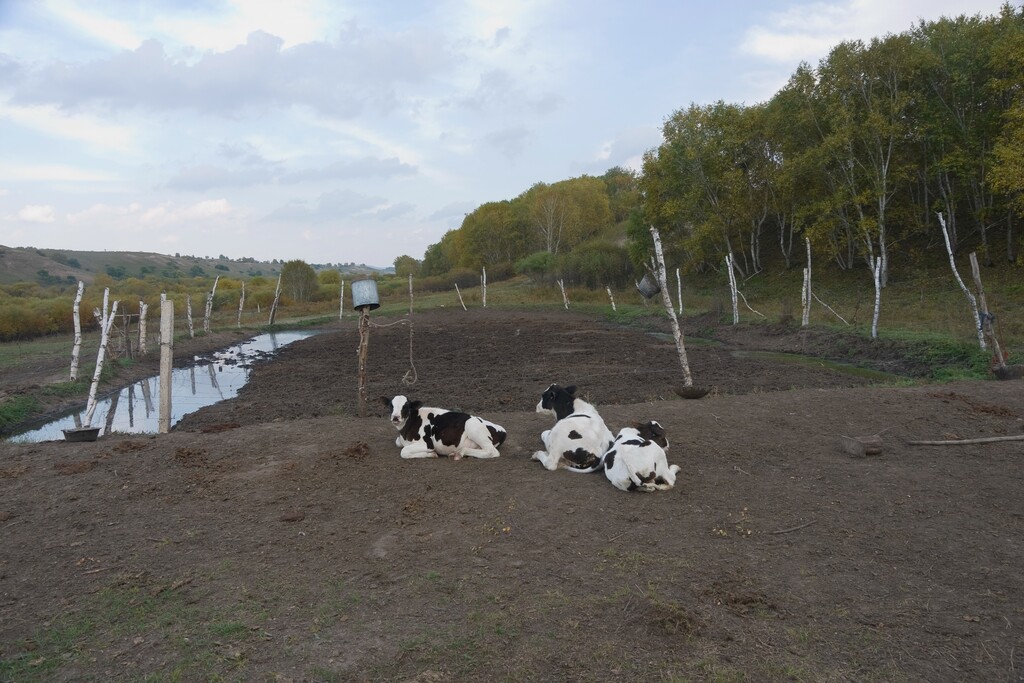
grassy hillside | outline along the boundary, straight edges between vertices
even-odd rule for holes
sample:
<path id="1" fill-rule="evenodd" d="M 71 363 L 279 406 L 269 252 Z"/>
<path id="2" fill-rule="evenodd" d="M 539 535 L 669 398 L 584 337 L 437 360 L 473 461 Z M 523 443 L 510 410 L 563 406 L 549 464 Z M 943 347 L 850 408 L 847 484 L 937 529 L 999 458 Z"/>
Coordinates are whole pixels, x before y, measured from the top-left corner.
<path id="1" fill-rule="evenodd" d="M 250 259 L 210 258 L 142 252 L 81 251 L 10 247 L 0 245 L 0 284 L 27 282 L 43 284 L 84 281 L 87 285 L 91 284 L 97 275 L 106 274 L 116 279 L 151 275 L 171 279 L 183 277 L 221 276 L 237 278 L 277 276 L 283 262 L 261 262 Z M 383 269 L 359 264 L 311 264 L 317 269 L 335 269 L 347 274 L 372 274 Z"/>

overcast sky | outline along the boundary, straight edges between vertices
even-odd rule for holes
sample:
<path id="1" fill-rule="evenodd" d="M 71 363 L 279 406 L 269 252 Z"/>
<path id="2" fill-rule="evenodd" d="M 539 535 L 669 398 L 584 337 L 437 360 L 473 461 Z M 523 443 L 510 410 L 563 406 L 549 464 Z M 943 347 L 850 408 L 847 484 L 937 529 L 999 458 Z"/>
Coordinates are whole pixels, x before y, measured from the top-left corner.
<path id="1" fill-rule="evenodd" d="M 514 198 L 533 184 L 604 172 L 617 164 L 638 169 L 642 152 L 659 145 L 661 123 L 677 109 L 718 101 L 752 104 L 770 99 L 803 60 L 815 66 L 835 43 L 906 31 L 921 18 L 998 13 L 1002 0 L 634 0 L 445 0 L 414 2 L 379 0 L 0 0 L 0 245 L 75 250 L 122 250 L 388 266 L 402 253 L 418 258 L 481 203 Z"/>

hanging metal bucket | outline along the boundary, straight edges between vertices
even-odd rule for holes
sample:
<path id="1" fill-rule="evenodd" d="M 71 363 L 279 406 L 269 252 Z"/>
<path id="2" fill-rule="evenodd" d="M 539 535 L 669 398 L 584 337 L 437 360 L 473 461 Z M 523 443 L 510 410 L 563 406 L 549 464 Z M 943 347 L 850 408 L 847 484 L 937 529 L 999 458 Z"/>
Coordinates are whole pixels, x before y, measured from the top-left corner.
<path id="1" fill-rule="evenodd" d="M 379 307 L 379 299 L 377 289 L 376 281 L 371 279 L 352 282 L 351 289 L 353 305 L 353 309 L 358 310 L 368 306 L 370 311 Z"/>
<path id="2" fill-rule="evenodd" d="M 644 298 L 648 299 L 661 292 L 661 289 L 656 280 L 648 273 L 646 273 L 640 282 L 636 285 L 638 290 Z"/>

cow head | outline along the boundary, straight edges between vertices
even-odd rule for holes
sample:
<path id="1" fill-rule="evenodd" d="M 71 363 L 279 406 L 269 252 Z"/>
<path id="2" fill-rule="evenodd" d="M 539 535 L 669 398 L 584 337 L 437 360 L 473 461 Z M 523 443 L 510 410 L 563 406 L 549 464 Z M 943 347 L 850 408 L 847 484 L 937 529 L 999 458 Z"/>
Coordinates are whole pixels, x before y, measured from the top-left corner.
<path id="1" fill-rule="evenodd" d="M 392 398 L 381 397 L 382 402 L 386 409 L 390 411 L 389 417 L 393 425 L 400 431 L 408 419 L 422 404 L 420 401 L 409 401 L 404 395 L 398 395 Z"/>
<path id="2" fill-rule="evenodd" d="M 575 395 L 577 387 L 573 385 L 564 388 L 556 384 L 551 384 L 543 393 L 540 401 L 535 408 L 537 413 L 549 413 L 559 420 L 571 414 L 574 410 Z"/>
<path id="3" fill-rule="evenodd" d="M 655 443 L 662 447 L 662 449 L 667 450 L 669 446 L 666 430 L 656 421 L 650 421 L 646 423 L 635 423 L 634 426 L 640 437 L 647 440 Z"/>

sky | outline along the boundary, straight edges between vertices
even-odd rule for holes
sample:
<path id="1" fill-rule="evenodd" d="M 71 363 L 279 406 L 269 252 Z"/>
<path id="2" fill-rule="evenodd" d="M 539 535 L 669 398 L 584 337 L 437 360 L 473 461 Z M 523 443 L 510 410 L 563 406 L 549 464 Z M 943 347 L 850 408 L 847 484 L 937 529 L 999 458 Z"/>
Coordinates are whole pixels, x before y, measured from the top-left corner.
<path id="1" fill-rule="evenodd" d="M 620 166 L 639 170 L 643 153 L 660 145 L 662 123 L 678 109 L 720 101 L 750 105 L 769 100 L 803 61 L 815 66 L 839 41 L 879 37 L 946 16 L 997 14 L 1004 0 L 585 0 L 286 0 L 0 0 L 0 245 L 43 249 L 133 251 L 200 256 L 390 266 L 401 254 L 418 258 L 480 204 L 514 198 L 538 182 L 551 183 Z"/>

